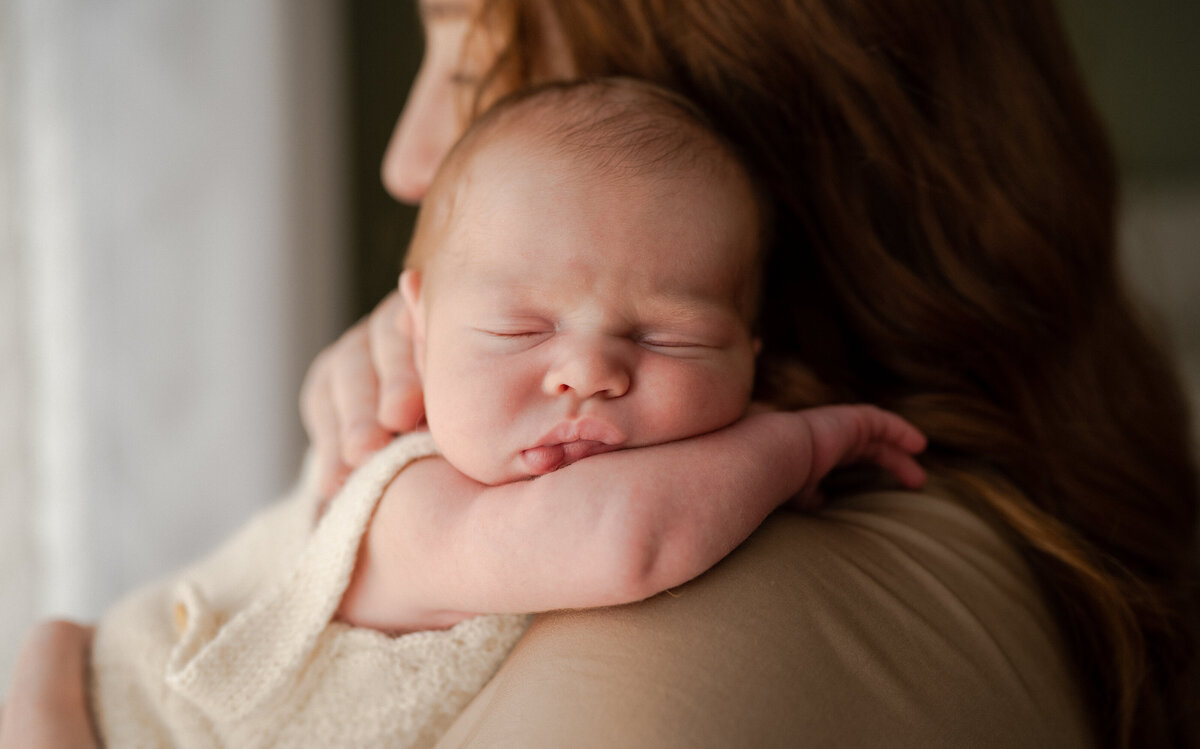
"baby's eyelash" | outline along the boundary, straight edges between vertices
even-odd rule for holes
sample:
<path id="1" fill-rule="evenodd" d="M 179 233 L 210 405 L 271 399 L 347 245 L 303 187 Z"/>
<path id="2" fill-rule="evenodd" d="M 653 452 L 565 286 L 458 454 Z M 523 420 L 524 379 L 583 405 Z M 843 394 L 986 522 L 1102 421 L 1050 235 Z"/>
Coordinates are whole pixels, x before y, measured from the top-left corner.
<path id="1" fill-rule="evenodd" d="M 646 347 L 662 349 L 696 349 L 709 348 L 710 346 L 706 343 L 688 339 L 659 339 L 652 337 L 638 338 L 638 343 Z"/>
<path id="2" fill-rule="evenodd" d="M 699 344 L 683 341 L 660 340 L 650 339 L 642 339 L 641 342 L 645 345 L 666 348 L 671 348 L 694 347 Z"/>
<path id="3" fill-rule="evenodd" d="M 507 331 L 501 330 L 479 329 L 480 332 L 492 337 L 507 339 L 514 339 L 527 338 L 542 335 L 547 331 L 533 330 L 519 330 Z"/>

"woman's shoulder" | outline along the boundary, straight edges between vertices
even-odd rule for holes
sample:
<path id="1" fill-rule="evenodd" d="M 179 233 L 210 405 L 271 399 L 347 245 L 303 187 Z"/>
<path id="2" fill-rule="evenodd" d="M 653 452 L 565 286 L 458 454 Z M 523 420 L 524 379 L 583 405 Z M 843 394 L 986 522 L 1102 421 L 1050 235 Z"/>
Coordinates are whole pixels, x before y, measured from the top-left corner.
<path id="1" fill-rule="evenodd" d="M 1084 714 L 1056 628 L 1020 554 L 983 520 L 950 499 L 931 493 L 885 492 L 850 496 L 817 515 L 777 513 L 728 559 L 691 583 L 633 606 L 541 616 L 494 680 L 465 713 L 442 746 L 673 746 L 1084 746 L 1088 745 Z"/>

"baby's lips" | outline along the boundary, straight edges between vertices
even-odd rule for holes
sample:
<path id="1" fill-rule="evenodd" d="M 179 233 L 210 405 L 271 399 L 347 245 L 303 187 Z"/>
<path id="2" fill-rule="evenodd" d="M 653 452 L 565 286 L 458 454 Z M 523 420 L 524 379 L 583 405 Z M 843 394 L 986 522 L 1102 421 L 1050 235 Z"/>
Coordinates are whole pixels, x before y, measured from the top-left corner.
<path id="1" fill-rule="evenodd" d="M 532 475 L 537 476 L 552 472 L 562 465 L 566 456 L 565 445 L 561 444 L 543 445 L 525 450 L 521 453 L 526 467 Z"/>
<path id="2" fill-rule="evenodd" d="M 587 416 L 561 422 L 539 439 L 538 445 L 567 444 L 578 442 L 594 442 L 612 446 L 620 445 L 626 441 L 625 435 L 612 424 L 605 420 Z"/>
<path id="3" fill-rule="evenodd" d="M 521 452 L 527 468 L 532 476 L 543 475 L 591 456 L 619 449 L 620 446 L 594 440 L 574 440 L 573 441 L 539 446 Z"/>

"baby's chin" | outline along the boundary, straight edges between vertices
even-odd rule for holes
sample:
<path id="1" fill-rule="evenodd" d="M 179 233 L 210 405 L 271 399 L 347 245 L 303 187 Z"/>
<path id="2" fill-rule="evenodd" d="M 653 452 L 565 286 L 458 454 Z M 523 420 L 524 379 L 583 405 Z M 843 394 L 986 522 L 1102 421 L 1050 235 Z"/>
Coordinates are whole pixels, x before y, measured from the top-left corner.
<path id="1" fill-rule="evenodd" d="M 475 481 L 488 486 L 496 486 L 533 479 L 535 475 L 526 470 L 519 456 L 505 463 L 496 463 L 492 462 L 485 465 L 478 464 L 468 465 L 456 463 L 451 456 L 443 456 L 461 473 Z"/>

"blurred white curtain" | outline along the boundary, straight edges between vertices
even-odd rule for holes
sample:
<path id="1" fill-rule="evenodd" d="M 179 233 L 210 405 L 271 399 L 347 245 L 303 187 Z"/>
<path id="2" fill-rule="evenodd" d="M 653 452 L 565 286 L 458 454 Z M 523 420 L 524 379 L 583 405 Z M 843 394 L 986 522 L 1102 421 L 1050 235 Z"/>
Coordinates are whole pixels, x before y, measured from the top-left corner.
<path id="1" fill-rule="evenodd" d="M 344 261 L 340 122 L 342 115 L 339 4 L 330 0 L 261 0 L 256 2 L 154 3 L 137 0 L 0 0 L 0 678 L 6 683 L 19 634 L 39 615 L 93 618 L 125 590 L 193 559 L 291 483 L 304 446 L 295 402 L 301 377 L 312 355 L 335 335 L 341 318 Z"/>

